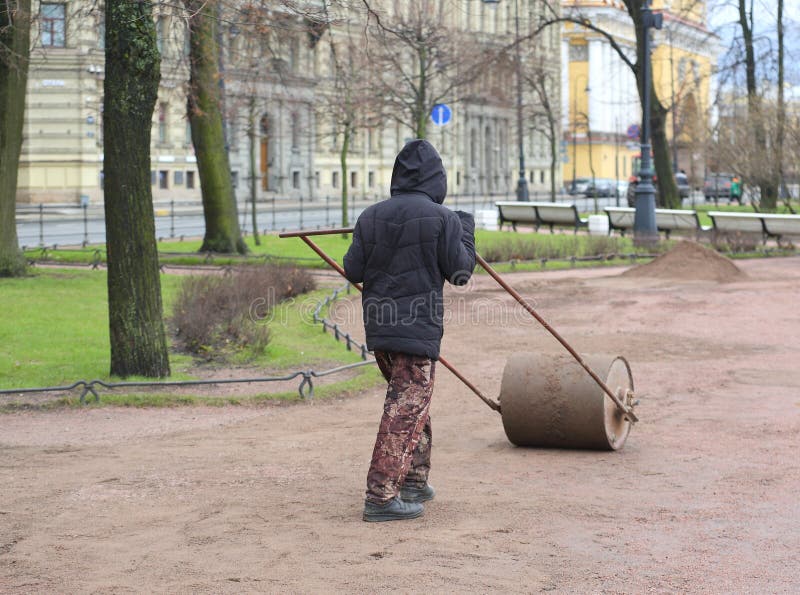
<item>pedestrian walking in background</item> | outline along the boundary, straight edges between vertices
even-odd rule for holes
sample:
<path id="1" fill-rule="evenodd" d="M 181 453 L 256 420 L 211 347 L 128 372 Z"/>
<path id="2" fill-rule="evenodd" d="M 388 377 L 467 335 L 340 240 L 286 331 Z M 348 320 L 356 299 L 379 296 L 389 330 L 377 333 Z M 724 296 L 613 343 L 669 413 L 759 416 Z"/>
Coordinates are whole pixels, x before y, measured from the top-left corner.
<path id="1" fill-rule="evenodd" d="M 731 186 L 730 190 L 731 200 L 732 201 L 736 200 L 741 206 L 742 202 L 742 187 L 740 178 L 738 176 L 734 176 L 731 182 Z"/>
<path id="2" fill-rule="evenodd" d="M 428 482 L 432 441 L 429 410 L 443 329 L 443 287 L 445 279 L 456 286 L 466 284 L 475 267 L 474 220 L 469 213 L 450 210 L 442 205 L 447 192 L 446 174 L 441 158 L 433 146 L 425 140 L 415 140 L 406 144 L 396 158 L 391 181 L 391 197 L 366 209 L 358 219 L 350 248 L 344 258 L 345 275 L 353 283 L 363 282 L 362 306 L 368 349 L 374 352 L 379 367 L 388 384 L 384 407 L 368 473 L 364 521 L 384 521 L 416 518 L 424 512 L 423 503 L 434 498 L 434 491 Z"/>

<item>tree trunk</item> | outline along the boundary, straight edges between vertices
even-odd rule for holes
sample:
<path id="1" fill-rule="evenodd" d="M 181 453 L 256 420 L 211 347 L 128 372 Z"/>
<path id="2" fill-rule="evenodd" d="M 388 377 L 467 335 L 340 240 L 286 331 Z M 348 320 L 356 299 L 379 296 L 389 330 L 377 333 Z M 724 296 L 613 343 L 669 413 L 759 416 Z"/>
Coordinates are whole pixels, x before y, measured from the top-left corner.
<path id="1" fill-rule="evenodd" d="M 427 89 L 426 85 L 427 79 L 426 64 L 427 54 L 425 48 L 420 48 L 418 53 L 419 63 L 417 94 L 415 121 L 415 135 L 417 139 L 425 139 L 427 136 L 427 125 L 429 116 L 429 112 L 427 108 Z"/>
<path id="2" fill-rule="evenodd" d="M 190 38 L 190 80 L 188 102 L 188 115 L 191 126 L 191 136 L 197 159 L 206 229 L 201 251 L 228 253 L 237 252 L 243 254 L 248 250 L 241 236 L 227 150 L 226 152 L 221 105 L 220 73 L 218 60 L 219 52 L 216 36 L 217 19 L 215 2 L 206 2 L 199 0 L 186 0 L 186 6 L 192 16 L 189 20 Z"/>
<path id="3" fill-rule="evenodd" d="M 783 20 L 784 4 L 783 0 L 777 0 L 777 33 L 778 55 L 778 76 L 777 80 L 778 92 L 777 119 L 775 149 L 775 170 L 774 178 L 777 182 L 778 191 L 779 197 L 785 186 L 783 161 L 784 157 L 785 128 L 786 112 L 784 89 L 784 27 Z M 790 201 L 787 192 L 786 204 L 791 208 Z"/>
<path id="4" fill-rule="evenodd" d="M 19 248 L 15 217 L 19 157 L 21 151 L 29 54 L 30 26 L 30 0 L 8 0 L 0 4 L 0 47 L 4 50 L 0 56 L 0 277 L 25 275 L 27 262 Z"/>
<path id="5" fill-rule="evenodd" d="M 340 159 L 342 182 L 341 203 L 342 215 L 342 227 L 346 228 L 349 227 L 348 204 L 348 190 L 347 167 L 347 157 L 349 148 L 351 133 L 351 128 L 349 124 L 345 124 L 343 131 L 343 141 L 340 155 Z"/>
<path id="6" fill-rule="evenodd" d="M 162 313 L 162 304 L 150 178 L 150 147 L 152 120 L 160 79 L 160 63 L 151 3 L 146 1 L 106 0 L 106 72 L 104 84 L 104 134 L 105 213 L 107 242 L 109 323 L 111 350 L 111 374 L 124 377 L 134 375 L 153 377 L 169 376 L 170 370 Z"/>
<path id="7" fill-rule="evenodd" d="M 756 60 L 753 42 L 752 15 L 752 1 L 750 7 L 749 16 L 746 6 L 746 0 L 738 0 L 739 14 L 739 24 L 742 31 L 743 42 L 745 47 L 745 59 L 746 85 L 748 97 L 748 116 L 753 130 L 755 154 L 760 155 L 767 155 L 767 148 L 766 133 L 756 79 Z M 757 173 L 753 177 L 752 182 L 760 188 L 760 199 L 759 210 L 774 210 L 777 206 L 775 181 L 769 168 L 757 167 Z"/>
<path id="8" fill-rule="evenodd" d="M 651 137 L 650 142 L 652 146 L 654 168 L 656 173 L 658 190 L 657 206 L 668 208 L 675 208 L 680 205 L 680 198 L 672 170 L 670 151 L 665 129 L 666 111 L 659 99 L 652 79 L 645 84 L 650 84 L 650 92 L 651 106 L 650 112 L 651 124 Z M 644 82 L 642 78 L 642 65 L 645 59 L 644 51 L 642 3 L 638 0 L 625 0 L 626 7 L 635 27 L 637 46 L 637 62 L 634 71 L 642 109 L 644 110 Z"/>
<path id="9" fill-rule="evenodd" d="M 250 171 L 250 190 L 252 207 L 251 212 L 252 227 L 254 242 L 256 246 L 260 246 L 261 243 L 258 231 L 257 220 L 257 213 L 256 209 L 257 203 L 256 147 L 255 141 L 256 137 L 256 128 L 255 101 L 254 97 L 250 97 L 249 102 L 249 111 L 248 115 L 249 123 L 249 149 Z"/>
<path id="10" fill-rule="evenodd" d="M 658 184 L 657 206 L 661 208 L 674 209 L 680 208 L 681 200 L 674 176 L 672 165 L 671 154 L 665 127 L 667 111 L 654 94 L 651 101 L 651 129 L 653 153 L 653 161 Z"/>

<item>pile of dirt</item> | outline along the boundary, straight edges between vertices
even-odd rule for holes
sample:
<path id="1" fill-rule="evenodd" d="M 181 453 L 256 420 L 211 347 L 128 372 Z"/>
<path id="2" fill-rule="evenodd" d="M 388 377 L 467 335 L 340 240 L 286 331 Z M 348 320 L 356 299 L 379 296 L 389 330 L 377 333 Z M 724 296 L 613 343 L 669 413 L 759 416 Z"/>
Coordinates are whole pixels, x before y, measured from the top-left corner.
<path id="1" fill-rule="evenodd" d="M 650 262 L 625 271 L 622 275 L 629 277 L 646 277 L 666 279 L 697 280 L 724 282 L 731 282 L 746 278 L 746 274 L 729 259 L 712 250 L 692 241 L 681 241 L 673 249 Z"/>

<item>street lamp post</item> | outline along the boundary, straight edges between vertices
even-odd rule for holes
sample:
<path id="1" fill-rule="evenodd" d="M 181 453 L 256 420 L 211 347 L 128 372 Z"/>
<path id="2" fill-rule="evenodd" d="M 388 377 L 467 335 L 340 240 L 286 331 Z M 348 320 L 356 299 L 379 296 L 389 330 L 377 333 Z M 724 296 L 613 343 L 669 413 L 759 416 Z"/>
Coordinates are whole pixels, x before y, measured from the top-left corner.
<path id="1" fill-rule="evenodd" d="M 519 177 L 516 191 L 517 201 L 529 201 L 529 193 L 527 181 L 525 174 L 524 146 L 523 127 L 523 119 L 522 108 L 523 104 L 522 89 L 522 67 L 519 28 L 519 0 L 515 0 L 515 39 L 516 57 L 517 115 L 517 127 L 519 159 Z"/>
<path id="2" fill-rule="evenodd" d="M 635 191 L 634 242 L 638 245 L 652 245 L 658 242 L 658 234 L 655 222 L 655 188 L 653 184 L 653 172 L 651 162 L 651 144 L 650 99 L 651 83 L 650 28 L 661 29 L 663 18 L 661 14 L 654 14 L 650 7 L 650 0 L 643 0 L 642 15 L 642 35 L 643 47 L 642 70 L 643 112 L 641 138 L 641 166 L 639 174 L 639 182 Z"/>

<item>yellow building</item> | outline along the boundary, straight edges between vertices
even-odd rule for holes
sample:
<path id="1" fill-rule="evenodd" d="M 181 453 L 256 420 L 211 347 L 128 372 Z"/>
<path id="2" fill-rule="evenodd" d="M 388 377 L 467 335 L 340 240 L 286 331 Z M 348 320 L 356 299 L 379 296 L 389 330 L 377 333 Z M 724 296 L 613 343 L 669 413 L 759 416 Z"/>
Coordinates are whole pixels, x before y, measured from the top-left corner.
<path id="1" fill-rule="evenodd" d="M 562 32 L 562 90 L 564 178 L 600 178 L 626 180 L 636 173 L 641 122 L 641 108 L 635 78 L 631 70 L 603 35 L 567 22 Z M 705 138 L 713 62 L 718 44 L 716 38 L 705 26 L 705 2 L 698 0 L 654 0 L 652 9 L 663 14 L 663 29 L 654 31 L 654 49 L 652 55 L 654 85 L 659 99 L 668 110 L 666 129 L 676 170 L 685 170 L 694 186 L 701 184 L 704 174 L 702 148 Z M 631 62 L 636 62 L 636 42 L 634 26 L 621 0 L 564 0 L 562 4 L 564 15 L 584 18 L 611 35 Z"/>

